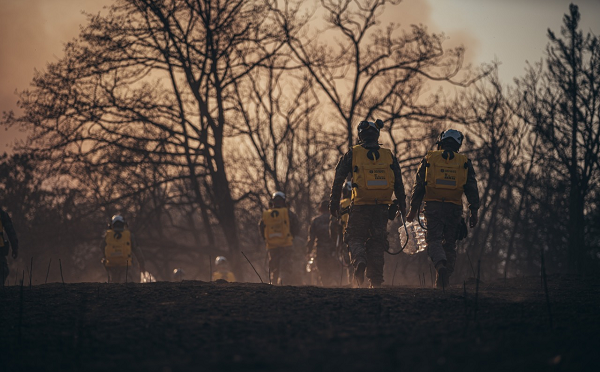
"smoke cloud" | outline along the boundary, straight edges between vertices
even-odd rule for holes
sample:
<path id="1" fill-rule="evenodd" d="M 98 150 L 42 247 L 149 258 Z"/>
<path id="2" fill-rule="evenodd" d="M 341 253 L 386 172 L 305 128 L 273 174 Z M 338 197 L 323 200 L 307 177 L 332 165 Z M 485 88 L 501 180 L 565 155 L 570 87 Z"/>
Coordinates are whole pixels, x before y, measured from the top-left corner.
<path id="1" fill-rule="evenodd" d="M 2 80 L 0 87 L 0 113 L 17 109 L 17 97 L 14 92 L 27 89 L 33 77 L 35 70 L 43 70 L 48 62 L 55 61 L 62 56 L 63 45 L 78 35 L 80 25 L 86 23 L 86 16 L 81 12 L 96 13 L 113 1 L 105 0 L 0 0 L 0 58 L 0 76 Z M 0 152 L 10 151 L 10 144 L 16 139 L 25 137 L 14 128 L 0 134 Z"/>
<path id="2" fill-rule="evenodd" d="M 44 70 L 48 62 L 56 61 L 62 56 L 64 44 L 77 37 L 80 27 L 87 22 L 84 12 L 94 14 L 113 3 L 113 0 L 0 0 L 0 63 L 0 76 L 2 80 L 0 87 L 0 113 L 11 110 L 17 110 L 17 97 L 14 93 L 28 88 L 35 70 Z M 431 19 L 431 6 L 428 1 L 418 0 L 404 0 L 399 6 L 384 14 L 382 23 L 396 22 L 405 30 L 412 24 L 425 24 L 433 32 L 443 31 L 436 28 Z M 478 44 L 477 39 L 466 31 L 454 32 L 449 37 L 447 47 L 462 45 L 467 46 L 467 61 L 471 58 Z M 11 149 L 10 144 L 16 139 L 23 139 L 25 135 L 14 128 L 2 133 L 0 137 L 0 153 Z"/>

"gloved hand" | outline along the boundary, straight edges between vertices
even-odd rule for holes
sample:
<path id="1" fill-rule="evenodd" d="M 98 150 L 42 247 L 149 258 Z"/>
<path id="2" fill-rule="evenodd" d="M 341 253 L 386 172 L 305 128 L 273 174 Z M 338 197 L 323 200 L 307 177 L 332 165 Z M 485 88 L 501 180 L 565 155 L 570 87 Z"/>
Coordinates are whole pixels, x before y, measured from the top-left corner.
<path id="1" fill-rule="evenodd" d="M 478 214 L 477 210 L 470 210 L 469 225 L 472 229 L 473 228 L 477 225 L 478 221 Z"/>
<path id="2" fill-rule="evenodd" d="M 396 200 L 394 200 L 392 204 L 388 206 L 388 219 L 393 221 L 396 217 L 398 213 L 399 209 L 398 201 Z"/>
<path id="3" fill-rule="evenodd" d="M 415 218 L 417 211 L 411 209 L 406 216 L 406 222 L 413 222 L 413 221 Z"/>
<path id="4" fill-rule="evenodd" d="M 335 218 L 339 217 L 340 211 L 340 206 L 339 201 L 333 200 L 331 200 L 329 206 L 329 210 L 332 216 L 337 217 Z"/>

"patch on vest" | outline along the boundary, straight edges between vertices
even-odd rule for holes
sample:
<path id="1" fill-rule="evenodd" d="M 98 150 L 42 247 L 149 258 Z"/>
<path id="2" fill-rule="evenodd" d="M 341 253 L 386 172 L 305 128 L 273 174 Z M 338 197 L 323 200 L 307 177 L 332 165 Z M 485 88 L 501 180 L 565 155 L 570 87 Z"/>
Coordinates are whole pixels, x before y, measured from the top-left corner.
<path id="1" fill-rule="evenodd" d="M 436 178 L 435 181 L 436 185 L 445 186 L 449 186 L 456 187 L 457 185 L 456 179 L 457 173 L 457 169 L 447 168 L 440 168 L 439 173 L 444 176 L 442 177 L 444 178 Z"/>
<path id="2" fill-rule="evenodd" d="M 387 175 L 387 171 L 384 167 L 383 169 L 369 169 L 366 173 L 367 182 L 366 183 L 367 187 L 379 187 L 388 185 Z"/>

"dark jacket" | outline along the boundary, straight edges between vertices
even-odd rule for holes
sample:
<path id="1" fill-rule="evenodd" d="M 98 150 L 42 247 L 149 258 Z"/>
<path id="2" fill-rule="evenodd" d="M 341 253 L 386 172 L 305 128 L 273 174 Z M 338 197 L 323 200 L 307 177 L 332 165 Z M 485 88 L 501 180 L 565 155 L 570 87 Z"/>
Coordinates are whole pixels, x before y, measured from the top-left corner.
<path id="1" fill-rule="evenodd" d="M 0 231 L 1 236 L 0 238 L 4 239 L 4 232 L 6 232 L 7 237 L 10 244 L 12 248 L 13 252 L 18 251 L 19 247 L 19 244 L 16 232 L 13 225 L 12 221 L 9 215 L 4 210 L 0 209 L 0 217 L 2 225 L 4 231 Z M 6 250 L 5 254 L 8 254 L 8 249 L 5 247 L 4 249 Z"/>
<path id="2" fill-rule="evenodd" d="M 333 248 L 334 244 L 333 240 L 331 239 L 329 230 L 330 218 L 329 213 L 325 213 L 318 216 L 313 219 L 309 228 L 309 235 L 306 248 L 307 250 L 306 254 L 310 254 L 316 242 L 318 250 L 322 248 L 330 249 Z"/>
<path id="3" fill-rule="evenodd" d="M 341 157 L 336 167 L 333 184 L 331 189 L 330 202 L 331 205 L 339 205 L 340 202 L 342 189 L 348 175 L 348 174 L 352 172 L 352 148 L 348 152 Z M 394 193 L 400 204 L 405 206 L 406 202 L 406 196 L 400 167 L 396 157 L 392 155 L 393 159 L 392 168 L 395 178 Z M 361 144 L 364 148 L 371 149 L 380 149 L 379 143 L 365 143 Z"/>
<path id="4" fill-rule="evenodd" d="M 474 169 L 471 161 L 468 160 L 467 182 L 464 186 L 464 193 L 469 204 L 469 208 L 475 212 L 479 209 L 480 205 L 478 186 Z M 420 206 L 426 191 L 425 185 L 426 167 L 426 158 L 423 158 L 417 172 L 414 183 L 412 193 L 410 204 L 411 210 L 417 210 Z"/>

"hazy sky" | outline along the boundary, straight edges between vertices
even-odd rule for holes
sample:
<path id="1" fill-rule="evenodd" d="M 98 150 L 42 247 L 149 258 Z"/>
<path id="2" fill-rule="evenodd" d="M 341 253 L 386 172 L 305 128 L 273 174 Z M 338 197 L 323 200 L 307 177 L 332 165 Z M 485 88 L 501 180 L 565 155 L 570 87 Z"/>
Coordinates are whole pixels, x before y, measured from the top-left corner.
<path id="1" fill-rule="evenodd" d="M 413 23 L 423 23 L 432 31 L 438 32 L 443 31 L 449 38 L 447 46 L 462 44 L 466 45 L 468 61 L 476 65 L 496 58 L 501 61 L 500 78 L 507 83 L 523 72 L 526 60 L 537 61 L 542 57 L 547 43 L 547 28 L 559 32 L 563 15 L 568 12 L 569 0 L 404 0 L 395 12 L 386 12 L 385 21 L 395 21 L 405 27 Z M 87 21 L 81 11 L 96 13 L 113 0 L 0 0 L 0 102 L 0 113 L 16 108 L 17 98 L 14 91 L 26 89 L 33 76 L 34 69 L 44 69 L 47 62 L 56 60 L 62 56 L 63 44 L 77 36 L 80 25 Z M 582 0 L 574 2 L 580 6 L 582 30 L 600 34 L 600 27 L 594 24 L 600 17 L 600 0 Z M 2 130 L 0 134 L 0 152 L 10 151 L 10 144 L 18 134 L 13 130 L 6 132 Z"/>

